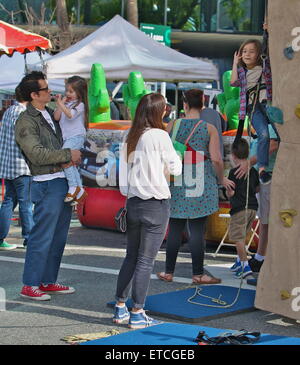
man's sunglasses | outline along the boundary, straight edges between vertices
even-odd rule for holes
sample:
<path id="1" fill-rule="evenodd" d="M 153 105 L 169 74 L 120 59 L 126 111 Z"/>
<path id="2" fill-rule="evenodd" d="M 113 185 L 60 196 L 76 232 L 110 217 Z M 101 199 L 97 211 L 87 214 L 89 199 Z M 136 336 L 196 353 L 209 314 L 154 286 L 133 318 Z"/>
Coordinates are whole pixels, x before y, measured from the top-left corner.
<path id="1" fill-rule="evenodd" d="M 37 92 L 42 91 L 48 91 L 49 89 L 48 85 L 47 87 L 38 89 Z"/>

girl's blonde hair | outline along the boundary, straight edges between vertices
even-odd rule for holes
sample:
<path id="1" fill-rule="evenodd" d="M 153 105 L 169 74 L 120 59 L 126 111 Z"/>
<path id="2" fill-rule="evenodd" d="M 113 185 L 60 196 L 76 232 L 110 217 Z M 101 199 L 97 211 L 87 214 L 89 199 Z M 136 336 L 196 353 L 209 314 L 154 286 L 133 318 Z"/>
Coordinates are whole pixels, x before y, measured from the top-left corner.
<path id="1" fill-rule="evenodd" d="M 75 108 L 81 102 L 84 104 L 85 108 L 85 116 L 84 125 L 86 129 L 88 129 L 89 117 L 88 95 L 88 88 L 87 81 L 83 78 L 79 76 L 73 76 L 69 78 L 68 78 L 65 83 L 66 85 L 70 85 L 75 92 L 78 99 L 78 102 L 72 107 Z"/>
<path id="2" fill-rule="evenodd" d="M 257 56 L 256 65 L 262 65 L 262 61 L 261 57 L 262 53 L 262 45 L 260 41 L 255 39 L 250 39 L 242 43 L 239 50 L 239 56 L 242 56 L 243 49 L 244 49 L 246 45 L 250 44 L 254 44 L 257 51 Z M 238 65 L 239 66 L 246 68 L 246 66 L 242 59 L 240 59 Z"/>

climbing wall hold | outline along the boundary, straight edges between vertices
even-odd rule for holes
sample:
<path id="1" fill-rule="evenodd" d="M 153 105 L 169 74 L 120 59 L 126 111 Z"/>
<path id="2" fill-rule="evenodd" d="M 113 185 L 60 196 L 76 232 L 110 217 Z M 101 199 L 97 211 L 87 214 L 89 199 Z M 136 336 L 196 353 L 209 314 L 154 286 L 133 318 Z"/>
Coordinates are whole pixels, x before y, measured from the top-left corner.
<path id="1" fill-rule="evenodd" d="M 289 209 L 285 210 L 281 210 L 279 213 L 280 218 L 284 226 L 289 228 L 292 227 L 293 223 L 293 217 L 297 215 L 297 211 L 293 209 Z"/>
<path id="2" fill-rule="evenodd" d="M 271 122 L 279 124 L 283 124 L 284 123 L 283 114 L 282 110 L 280 108 L 269 105 L 267 105 L 266 108 L 266 112 L 268 117 Z"/>
<path id="3" fill-rule="evenodd" d="M 287 47 L 284 50 L 284 55 L 287 59 L 292 60 L 294 57 L 294 52 L 295 54 L 293 47 L 291 46 Z"/>
<path id="4" fill-rule="evenodd" d="M 286 290 L 282 290 L 281 289 L 280 294 L 282 300 L 286 300 L 290 298 L 291 296 L 291 294 Z"/>
<path id="5" fill-rule="evenodd" d="M 297 104 L 295 111 L 295 115 L 300 119 L 300 104 Z"/>

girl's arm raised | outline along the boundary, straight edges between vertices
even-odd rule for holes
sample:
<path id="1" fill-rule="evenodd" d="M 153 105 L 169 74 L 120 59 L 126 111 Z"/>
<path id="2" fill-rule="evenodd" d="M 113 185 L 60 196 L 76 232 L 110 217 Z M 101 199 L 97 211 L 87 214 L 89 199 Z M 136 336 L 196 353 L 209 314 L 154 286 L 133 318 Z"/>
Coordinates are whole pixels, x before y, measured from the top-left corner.
<path id="1" fill-rule="evenodd" d="M 55 108 L 54 114 L 54 118 L 56 122 L 59 122 L 60 120 L 62 111 L 61 110 L 57 108 L 56 110 Z"/>
<path id="2" fill-rule="evenodd" d="M 234 59 L 233 62 L 231 78 L 230 82 L 231 86 L 240 86 L 240 84 L 238 76 L 238 63 L 241 58 L 237 50 L 234 55 Z"/>
<path id="3" fill-rule="evenodd" d="M 60 110 L 60 114 L 62 111 L 67 117 L 67 118 L 71 119 L 72 117 L 72 113 L 70 109 L 65 106 L 65 100 L 67 100 L 60 95 L 58 95 L 57 97 L 57 101 L 58 109 Z"/>

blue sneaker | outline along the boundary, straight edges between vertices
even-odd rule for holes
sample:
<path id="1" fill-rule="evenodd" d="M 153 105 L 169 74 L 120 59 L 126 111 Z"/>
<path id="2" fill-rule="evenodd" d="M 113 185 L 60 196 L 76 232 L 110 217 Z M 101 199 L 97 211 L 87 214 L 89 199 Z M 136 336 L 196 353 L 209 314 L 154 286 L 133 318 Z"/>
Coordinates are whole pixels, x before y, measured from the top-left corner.
<path id="1" fill-rule="evenodd" d="M 136 313 L 132 312 L 130 312 L 129 328 L 134 329 L 138 329 L 145 328 L 150 326 L 157 325 L 163 323 L 163 322 L 156 320 L 146 315 L 145 311 L 144 311 Z"/>
<path id="2" fill-rule="evenodd" d="M 232 267 L 230 267 L 230 271 L 235 272 L 236 272 L 240 269 L 238 268 L 241 268 L 241 262 L 237 260 L 236 260 Z"/>
<path id="3" fill-rule="evenodd" d="M 248 276 L 253 274 L 251 269 L 249 265 L 245 266 L 244 268 L 244 270 L 240 264 L 240 268 L 236 272 L 234 276 L 237 278 L 242 278 L 240 277 L 246 278 Z"/>
<path id="4" fill-rule="evenodd" d="M 115 312 L 113 318 L 113 322 L 119 324 L 128 321 L 130 317 L 129 312 L 126 306 L 126 305 L 121 307 L 119 306 L 115 306 Z"/>
<path id="5" fill-rule="evenodd" d="M 247 279 L 247 283 L 248 285 L 257 286 L 257 278 L 253 278 L 255 277 Z"/>

